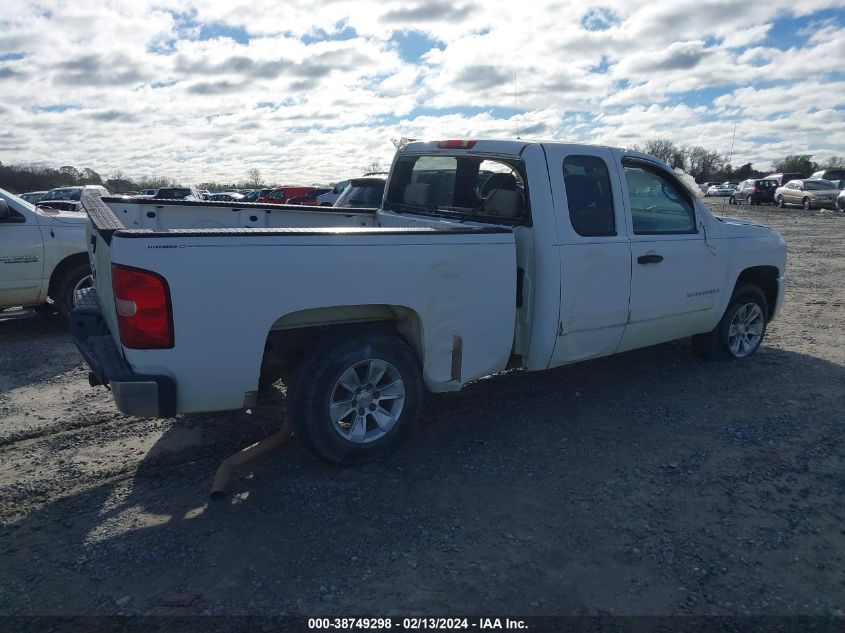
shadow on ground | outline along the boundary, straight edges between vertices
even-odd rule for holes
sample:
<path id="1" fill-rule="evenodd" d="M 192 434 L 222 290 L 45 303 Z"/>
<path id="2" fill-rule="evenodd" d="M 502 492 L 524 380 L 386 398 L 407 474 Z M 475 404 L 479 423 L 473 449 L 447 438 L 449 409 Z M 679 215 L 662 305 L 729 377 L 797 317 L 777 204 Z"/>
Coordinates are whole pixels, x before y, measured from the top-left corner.
<path id="1" fill-rule="evenodd" d="M 216 613 L 385 614 L 391 613 L 638 614 L 708 613 L 826 614 L 841 607 L 845 593 L 842 491 L 844 368 L 809 356 L 766 348 L 747 363 L 704 363 L 692 358 L 684 344 L 670 344 L 541 373 L 510 372 L 474 383 L 462 392 L 428 398 L 418 429 L 394 457 L 358 468 L 338 468 L 319 463 L 294 442 L 234 475 L 227 498 L 211 503 L 206 498 L 216 464 L 234 450 L 273 431 L 273 416 L 194 416 L 177 421 L 143 460 L 132 477 L 105 481 L 54 500 L 1 530 L 0 613 Z M 186 429 L 198 428 L 216 440 L 198 449 L 179 446 Z M 197 600 L 182 609 L 160 606 L 161 597 L 174 592 L 196 592 Z"/>

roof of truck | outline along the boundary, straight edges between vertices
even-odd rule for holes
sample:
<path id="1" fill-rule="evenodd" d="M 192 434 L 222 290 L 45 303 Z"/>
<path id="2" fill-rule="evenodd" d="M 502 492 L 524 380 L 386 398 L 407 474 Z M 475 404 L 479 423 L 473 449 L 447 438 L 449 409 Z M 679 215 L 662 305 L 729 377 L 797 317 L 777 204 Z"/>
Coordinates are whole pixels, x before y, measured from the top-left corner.
<path id="1" fill-rule="evenodd" d="M 581 145 L 587 147 L 599 147 L 611 149 L 621 149 L 617 147 L 597 144 L 580 143 L 567 141 L 536 139 L 517 139 L 513 140 L 499 139 L 470 139 L 459 141 L 465 143 L 472 143 L 472 147 L 460 147 L 444 148 L 441 144 L 446 142 L 455 143 L 460 142 L 456 140 L 445 141 L 441 140 L 433 140 L 429 141 L 419 140 L 409 141 L 402 150 L 415 152 L 443 149 L 470 149 L 474 151 L 510 154 L 517 154 L 528 145 L 540 144 L 547 145 Z"/>
<path id="2" fill-rule="evenodd" d="M 557 145 L 578 146 L 614 150 L 623 152 L 625 156 L 640 158 L 660 165 L 672 172 L 672 167 L 658 158 L 641 152 L 613 146 L 550 140 L 532 139 L 503 140 L 499 139 L 459 140 L 410 141 L 398 148 L 400 152 L 413 154 L 420 153 L 464 151 L 483 154 L 518 156 L 528 145 Z M 464 143 L 465 147 L 443 147 L 447 143 Z"/>

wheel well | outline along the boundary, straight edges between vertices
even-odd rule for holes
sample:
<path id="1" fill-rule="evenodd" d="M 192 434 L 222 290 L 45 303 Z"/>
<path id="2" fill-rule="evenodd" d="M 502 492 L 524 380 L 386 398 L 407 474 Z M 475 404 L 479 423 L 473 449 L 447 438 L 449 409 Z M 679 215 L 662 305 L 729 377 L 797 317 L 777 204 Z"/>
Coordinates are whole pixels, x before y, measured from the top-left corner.
<path id="1" fill-rule="evenodd" d="M 773 266 L 759 266 L 744 269 L 736 282 L 735 289 L 745 284 L 753 284 L 759 287 L 765 295 L 768 309 L 768 317 L 771 317 L 776 305 L 778 288 L 777 280 L 779 276 L 778 269 Z"/>
<path id="2" fill-rule="evenodd" d="M 386 305 L 359 305 L 355 306 L 335 306 L 301 311 L 287 315 L 275 321 L 266 338 L 261 368 L 262 384 L 267 384 L 278 378 L 287 379 L 303 353 L 328 332 L 342 328 L 357 329 L 363 327 L 385 328 L 397 333 L 413 348 L 422 363 L 423 335 L 421 321 L 418 314 L 413 310 L 404 306 Z"/>
<path id="3" fill-rule="evenodd" d="M 76 253 L 65 258 L 55 267 L 51 276 L 48 289 L 48 295 L 51 299 L 55 293 L 57 288 L 68 269 L 81 263 L 89 264 L 88 253 Z"/>

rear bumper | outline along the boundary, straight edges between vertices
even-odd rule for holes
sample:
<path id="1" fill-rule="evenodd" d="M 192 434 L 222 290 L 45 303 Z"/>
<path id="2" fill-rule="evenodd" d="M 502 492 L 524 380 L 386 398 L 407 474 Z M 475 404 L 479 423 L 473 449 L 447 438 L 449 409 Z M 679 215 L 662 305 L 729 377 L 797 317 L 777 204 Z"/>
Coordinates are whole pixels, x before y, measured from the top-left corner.
<path id="1" fill-rule="evenodd" d="M 91 370 L 91 384 L 103 384 L 111 390 L 117 408 L 125 414 L 146 417 L 173 417 L 176 413 L 176 385 L 171 377 L 160 375 L 144 375 L 135 373 L 121 354 L 102 316 L 95 289 L 89 288 L 78 292 L 76 306 L 69 316 L 70 330 L 73 340 Z"/>

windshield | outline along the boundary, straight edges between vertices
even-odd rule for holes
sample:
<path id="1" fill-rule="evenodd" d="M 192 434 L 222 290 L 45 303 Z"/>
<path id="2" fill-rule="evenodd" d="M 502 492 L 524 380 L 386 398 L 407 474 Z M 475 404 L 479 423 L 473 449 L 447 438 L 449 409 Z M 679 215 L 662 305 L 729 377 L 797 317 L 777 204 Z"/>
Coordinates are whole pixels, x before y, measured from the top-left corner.
<path id="1" fill-rule="evenodd" d="M 385 179 L 361 179 L 352 181 L 338 198 L 334 205 L 336 207 L 373 208 L 381 206 L 385 185 Z"/>
<path id="2" fill-rule="evenodd" d="M 817 181 L 805 181 L 804 184 L 805 190 L 818 190 L 837 189 L 832 182 L 827 180 L 819 180 Z"/>
<path id="3" fill-rule="evenodd" d="M 182 199 L 191 195 L 191 191 L 186 188 L 168 188 L 164 189 L 159 189 L 155 197 L 163 199 Z"/>
<path id="4" fill-rule="evenodd" d="M 71 188 L 64 188 L 62 189 L 55 189 L 48 192 L 42 199 L 42 201 L 59 200 L 81 200 L 81 189 Z"/>

